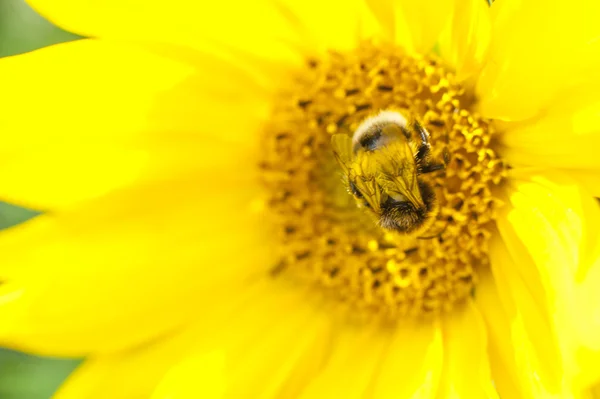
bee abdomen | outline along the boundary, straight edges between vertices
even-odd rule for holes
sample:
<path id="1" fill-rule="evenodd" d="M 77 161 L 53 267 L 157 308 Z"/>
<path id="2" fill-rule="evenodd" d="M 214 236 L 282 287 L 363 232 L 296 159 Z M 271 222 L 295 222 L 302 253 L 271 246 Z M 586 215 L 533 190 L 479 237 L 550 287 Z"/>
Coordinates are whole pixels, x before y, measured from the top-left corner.
<path id="1" fill-rule="evenodd" d="M 382 227 L 387 229 L 409 234 L 419 230 L 427 223 L 431 221 L 430 219 L 435 208 L 435 202 L 436 200 L 434 192 L 428 184 L 422 181 L 418 181 L 419 188 L 423 199 L 424 208 L 417 208 L 408 201 L 396 201 L 389 197 L 382 205 L 382 211 L 379 222 Z"/>

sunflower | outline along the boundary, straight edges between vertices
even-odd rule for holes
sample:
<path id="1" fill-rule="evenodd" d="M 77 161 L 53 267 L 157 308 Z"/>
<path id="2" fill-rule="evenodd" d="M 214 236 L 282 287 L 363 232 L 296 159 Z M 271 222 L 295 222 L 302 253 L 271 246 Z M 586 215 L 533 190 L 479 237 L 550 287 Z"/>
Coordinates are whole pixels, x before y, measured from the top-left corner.
<path id="1" fill-rule="evenodd" d="M 491 5 L 482 0 L 417 2 L 400 0 L 201 2 L 31 0 L 32 6 L 60 27 L 88 38 L 0 60 L 3 94 L 0 130 L 12 133 L 3 137 L 0 200 L 39 210 L 44 214 L 1 233 L 2 320 L 0 345 L 43 355 L 87 357 L 54 397 L 67 398 L 328 397 L 359 398 L 581 397 L 600 376 L 596 366 L 600 349 L 598 232 L 600 213 L 594 196 L 600 195 L 599 118 L 600 3 L 581 1 L 501 0 Z M 382 112 L 416 120 L 426 131 L 431 162 L 442 166 L 418 177 L 432 192 L 427 231 L 417 236 L 384 229 L 345 191 L 344 174 L 330 147 L 332 135 L 350 135 Z"/>

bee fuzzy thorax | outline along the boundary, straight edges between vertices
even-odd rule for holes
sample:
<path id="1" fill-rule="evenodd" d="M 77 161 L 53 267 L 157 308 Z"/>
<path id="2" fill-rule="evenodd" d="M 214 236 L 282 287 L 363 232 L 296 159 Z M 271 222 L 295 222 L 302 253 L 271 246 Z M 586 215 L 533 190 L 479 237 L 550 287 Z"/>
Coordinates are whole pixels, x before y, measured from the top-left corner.
<path id="1" fill-rule="evenodd" d="M 452 72 L 445 69 L 440 60 L 433 57 L 411 57 L 395 46 L 364 42 L 356 51 L 331 55 L 319 60 L 310 60 L 294 91 L 283 93 L 265 130 L 260 173 L 267 196 L 266 208 L 281 252 L 277 277 L 307 281 L 333 293 L 348 309 L 391 317 L 432 315 L 447 310 L 471 294 L 477 283 L 479 270 L 489 265 L 488 244 L 497 210 L 502 201 L 493 196 L 506 173 L 504 164 L 491 146 L 492 124 L 471 111 L 472 95 L 458 84 Z"/>

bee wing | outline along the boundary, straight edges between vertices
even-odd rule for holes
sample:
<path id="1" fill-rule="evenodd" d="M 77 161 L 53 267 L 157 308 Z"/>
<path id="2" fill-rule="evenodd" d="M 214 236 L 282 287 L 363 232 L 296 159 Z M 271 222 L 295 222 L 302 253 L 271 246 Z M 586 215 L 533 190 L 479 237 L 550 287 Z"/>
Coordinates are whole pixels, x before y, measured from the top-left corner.
<path id="1" fill-rule="evenodd" d="M 375 161 L 379 166 L 379 172 L 377 179 L 378 184 L 390 195 L 398 194 L 404 196 L 416 205 L 422 206 L 422 200 L 418 186 L 417 175 L 417 167 L 414 160 L 414 155 L 409 143 L 402 141 L 396 141 L 388 144 L 375 154 Z"/>
<path id="2" fill-rule="evenodd" d="M 355 185 L 357 189 L 361 192 L 365 199 L 374 211 L 379 212 L 380 206 L 381 191 L 377 183 L 374 175 L 367 170 L 363 170 L 364 164 L 361 159 L 354 156 L 352 149 L 353 146 L 351 138 L 345 134 L 336 134 L 332 136 L 331 143 L 334 155 L 336 159 L 342 168 L 345 175 L 349 182 Z"/>
<path id="3" fill-rule="evenodd" d="M 378 166 L 377 162 L 373 158 L 373 152 L 370 152 L 359 150 L 355 156 L 351 165 L 348 175 L 349 180 L 354 184 L 361 193 L 365 199 L 376 213 L 380 212 L 382 193 L 381 188 L 377 182 Z"/>
<path id="4" fill-rule="evenodd" d="M 358 170 L 358 164 L 355 163 L 349 175 L 349 179 L 360 192 L 362 194 L 363 200 L 367 202 L 373 211 L 380 212 L 382 193 L 381 188 L 377 183 L 376 178 L 373 176 L 366 175 Z"/>
<path id="5" fill-rule="evenodd" d="M 351 163 L 353 159 L 352 146 L 352 139 L 348 135 L 344 134 L 334 134 L 331 139 L 331 143 L 333 150 L 334 155 L 336 159 L 340 165 L 343 169 L 345 174 L 349 173 Z"/>

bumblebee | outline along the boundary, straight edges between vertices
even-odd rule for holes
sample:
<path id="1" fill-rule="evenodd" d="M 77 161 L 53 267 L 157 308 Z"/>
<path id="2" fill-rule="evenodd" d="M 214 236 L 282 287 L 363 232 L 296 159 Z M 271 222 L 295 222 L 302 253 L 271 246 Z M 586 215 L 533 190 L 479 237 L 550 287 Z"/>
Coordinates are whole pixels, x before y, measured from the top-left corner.
<path id="1" fill-rule="evenodd" d="M 342 168 L 349 191 L 354 197 L 359 207 L 368 209 L 375 217 L 379 225 L 383 228 L 405 234 L 418 235 L 427 230 L 433 223 L 439 209 L 433 189 L 429 184 L 420 179 L 421 175 L 444 169 L 446 165 L 432 161 L 428 132 L 415 120 L 409 121 L 402 115 L 394 111 L 384 111 L 367 119 L 359 126 L 351 138 L 345 134 L 334 134 L 331 140 L 334 156 Z"/>

